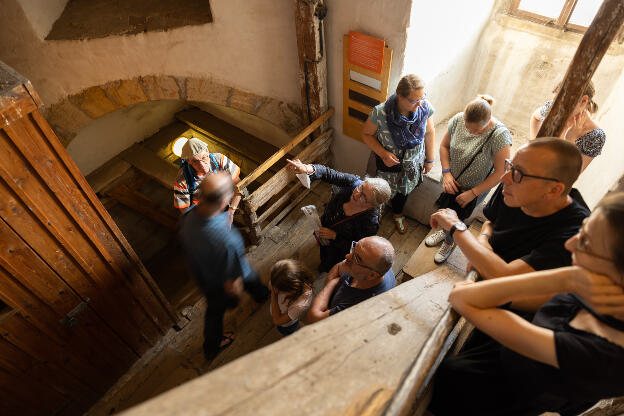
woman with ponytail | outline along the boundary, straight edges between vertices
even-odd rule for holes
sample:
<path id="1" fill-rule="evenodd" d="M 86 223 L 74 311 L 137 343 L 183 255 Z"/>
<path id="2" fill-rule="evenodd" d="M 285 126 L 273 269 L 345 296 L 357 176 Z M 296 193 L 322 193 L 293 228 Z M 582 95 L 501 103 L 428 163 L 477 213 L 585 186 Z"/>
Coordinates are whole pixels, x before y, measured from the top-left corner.
<path id="1" fill-rule="evenodd" d="M 605 133 L 591 117 L 597 113 L 598 106 L 594 101 L 595 88 L 592 82 L 590 81 L 567 123 L 566 127 L 560 137 L 575 144 L 581 152 L 583 160 L 582 171 L 586 168 L 592 160 L 600 154 L 606 139 Z M 535 139 L 542 124 L 554 100 L 547 101 L 533 113 L 530 122 L 530 140 Z M 561 87 L 561 83 L 552 91 L 556 95 L 559 91 Z"/>
<path id="2" fill-rule="evenodd" d="M 505 160 L 510 158 L 511 134 L 504 124 L 493 117 L 492 110 L 494 99 L 488 95 L 483 94 L 478 96 L 466 106 L 464 112 L 456 114 L 449 121 L 447 130 L 440 144 L 440 157 L 442 168 L 442 192 L 436 203 L 439 208 L 450 208 L 456 211 L 460 220 L 468 218 L 478 203 L 483 200 L 489 190 L 497 184 L 504 173 Z M 434 258 L 435 263 L 440 264 L 445 262 L 455 245 L 450 234 L 441 229 L 425 239 L 425 244 L 430 247 L 443 243 Z"/>

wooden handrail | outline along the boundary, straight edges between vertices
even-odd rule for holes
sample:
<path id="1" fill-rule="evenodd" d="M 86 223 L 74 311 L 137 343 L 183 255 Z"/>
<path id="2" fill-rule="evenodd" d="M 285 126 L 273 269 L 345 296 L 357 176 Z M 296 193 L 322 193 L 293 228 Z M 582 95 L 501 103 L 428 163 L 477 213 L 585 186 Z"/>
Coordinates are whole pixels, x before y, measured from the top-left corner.
<path id="1" fill-rule="evenodd" d="M 288 153 L 292 149 L 302 141 L 315 130 L 324 122 L 328 120 L 334 113 L 334 109 L 330 108 L 329 110 L 313 122 L 303 130 L 288 143 L 281 148 L 252 172 L 237 184 L 238 189 L 241 190 L 246 187 L 266 171 L 275 163 Z"/>

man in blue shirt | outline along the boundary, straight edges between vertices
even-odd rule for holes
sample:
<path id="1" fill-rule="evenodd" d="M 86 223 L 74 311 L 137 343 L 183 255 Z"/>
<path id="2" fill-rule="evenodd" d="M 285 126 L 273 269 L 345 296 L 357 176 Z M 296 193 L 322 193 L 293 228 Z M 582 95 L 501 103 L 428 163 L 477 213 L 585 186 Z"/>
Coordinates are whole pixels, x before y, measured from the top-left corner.
<path id="1" fill-rule="evenodd" d="M 306 323 L 312 323 L 326 318 L 347 308 L 391 289 L 395 286 L 395 277 L 391 268 L 393 263 L 394 249 L 391 243 L 384 238 L 377 236 L 370 236 L 353 243 L 350 253 L 346 255 L 344 261 L 335 265 L 329 272 L 324 287 L 314 300 L 306 316 Z"/>
<path id="2" fill-rule="evenodd" d="M 204 351 L 207 358 L 212 359 L 223 348 L 232 342 L 232 338 L 223 336 L 223 317 L 225 310 L 236 306 L 243 289 L 249 292 L 256 302 L 262 303 L 268 298 L 269 290 L 261 282 L 257 273 L 251 267 L 246 257 L 243 240 L 239 232 L 234 228 L 230 229 L 227 212 L 223 212 L 235 193 L 231 176 L 224 172 L 219 172 L 205 177 L 200 184 L 200 202 L 183 216 L 180 232 L 181 241 L 186 251 L 191 272 L 207 299 L 204 334 Z"/>

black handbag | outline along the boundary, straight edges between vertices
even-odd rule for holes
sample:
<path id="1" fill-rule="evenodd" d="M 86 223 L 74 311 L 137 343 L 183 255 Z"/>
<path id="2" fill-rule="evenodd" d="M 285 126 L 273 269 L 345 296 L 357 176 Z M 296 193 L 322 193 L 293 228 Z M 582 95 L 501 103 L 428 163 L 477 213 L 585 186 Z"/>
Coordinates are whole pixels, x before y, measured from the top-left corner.
<path id="1" fill-rule="evenodd" d="M 456 199 L 457 194 L 450 194 L 443 191 L 434 203 L 439 208 L 449 208 L 454 210 L 460 220 L 464 220 L 470 216 L 476 206 L 478 197 L 476 197 L 462 208 L 457 202 Z M 496 129 L 495 127 L 479 150 L 475 154 L 467 165 L 465 166 L 457 177 L 456 180 L 467 170 L 482 151 L 484 147 L 489 141 Z M 489 176 L 492 171 L 493 166 L 485 177 Z"/>

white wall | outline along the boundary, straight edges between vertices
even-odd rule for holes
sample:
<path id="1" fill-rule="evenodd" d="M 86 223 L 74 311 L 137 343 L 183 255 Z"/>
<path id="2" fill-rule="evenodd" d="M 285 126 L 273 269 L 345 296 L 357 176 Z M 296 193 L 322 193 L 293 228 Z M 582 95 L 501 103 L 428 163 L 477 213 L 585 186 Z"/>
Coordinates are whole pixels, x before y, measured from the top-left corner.
<path id="1" fill-rule="evenodd" d="M 187 104 L 181 101 L 172 100 L 147 102 L 124 108 L 101 117 L 86 125 L 70 143 L 66 149 L 84 176 L 90 173 L 125 149 L 142 140 L 154 134 L 162 127 L 174 121 L 174 114 L 180 110 Z"/>
<path id="2" fill-rule="evenodd" d="M 389 2 L 385 0 L 326 0 L 328 14 L 325 20 L 325 41 L 327 53 L 329 103 L 336 111 L 331 123 L 335 131 L 335 137 L 332 149 L 336 168 L 340 170 L 362 174 L 365 170 L 365 164 L 370 151 L 366 145 L 347 136 L 342 134 L 342 100 L 343 36 L 352 30 L 385 40 L 387 45 L 393 49 L 393 59 L 390 77 L 390 90 L 394 90 L 402 73 L 404 54 L 407 38 L 406 32 L 409 22 L 412 0 L 393 0 Z"/>
<path id="3" fill-rule="evenodd" d="M 21 6 L 36 34 L 42 39 L 44 39 L 50 31 L 54 23 L 62 13 L 69 0 L 17 0 Z"/>
<path id="4" fill-rule="evenodd" d="M 412 10 L 403 73 L 415 73 L 424 79 L 428 97 L 436 110 L 435 121 L 440 121 L 453 115 L 463 109 L 467 101 L 474 97 L 466 97 L 466 83 L 475 58 L 474 51 L 477 47 L 482 33 L 494 11 L 494 0 L 459 1 L 455 0 L 443 0 L 432 2 L 424 2 L 415 0 Z"/>
<path id="5" fill-rule="evenodd" d="M 89 87 L 120 79 L 130 79 L 140 75 L 159 74 L 179 76 L 213 77 L 227 85 L 262 95 L 293 103 L 300 103 L 300 91 L 297 77 L 298 66 L 293 4 L 292 0 L 269 1 L 265 0 L 210 0 L 214 23 L 177 28 L 161 32 L 150 32 L 127 36 L 118 36 L 82 41 L 43 41 L 32 27 L 17 0 L 3 0 L 0 15 L 0 59 L 25 76 L 32 82 L 45 104 L 52 104 L 67 96 Z M 54 14 L 47 7 L 39 9 L 49 18 Z M 34 5 L 42 6 L 34 0 L 27 0 Z"/>

